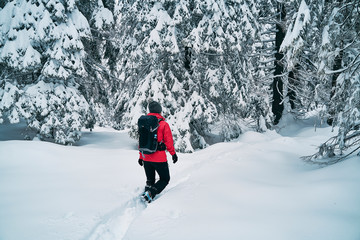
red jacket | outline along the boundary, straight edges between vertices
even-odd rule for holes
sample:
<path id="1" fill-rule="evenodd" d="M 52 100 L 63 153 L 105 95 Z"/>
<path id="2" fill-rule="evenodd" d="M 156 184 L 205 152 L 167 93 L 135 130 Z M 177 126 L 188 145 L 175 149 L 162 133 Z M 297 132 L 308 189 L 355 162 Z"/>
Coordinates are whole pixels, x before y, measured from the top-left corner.
<path id="1" fill-rule="evenodd" d="M 158 143 L 159 142 L 163 142 L 166 146 L 168 152 L 172 155 L 176 154 L 175 153 L 174 145 L 171 130 L 168 123 L 166 122 L 164 117 L 157 113 L 150 113 L 147 115 L 152 115 L 157 117 L 157 118 L 163 120 L 159 122 L 159 126 L 157 132 Z M 152 162 L 167 162 L 166 152 L 164 151 L 157 151 L 151 154 L 143 154 L 139 151 L 140 157 L 141 160 Z"/>

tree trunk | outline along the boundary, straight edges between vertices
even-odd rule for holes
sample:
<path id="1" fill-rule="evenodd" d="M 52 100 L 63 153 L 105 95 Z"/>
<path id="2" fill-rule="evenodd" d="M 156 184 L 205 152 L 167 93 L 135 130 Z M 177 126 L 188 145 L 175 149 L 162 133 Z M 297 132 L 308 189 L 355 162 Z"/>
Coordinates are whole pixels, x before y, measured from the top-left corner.
<path id="1" fill-rule="evenodd" d="M 336 90 L 336 85 L 338 76 L 339 78 L 340 72 L 335 72 L 332 77 L 331 85 L 332 87 L 330 95 L 330 99 L 331 99 L 335 96 Z M 333 71 L 341 70 L 342 66 L 343 50 L 340 50 L 339 54 L 340 55 L 336 56 L 335 61 L 333 67 Z M 330 115 L 330 116 L 327 120 L 327 122 L 330 126 L 333 123 L 335 115 L 335 109 L 330 109 L 329 113 Z M 341 46 L 342 48 L 342 45 Z"/>
<path id="2" fill-rule="evenodd" d="M 282 20 L 286 17 L 285 7 L 283 3 L 278 3 L 277 12 L 278 10 L 278 17 L 276 27 L 277 33 L 276 31 L 275 46 L 276 51 L 275 56 L 276 60 L 275 61 L 275 77 L 272 86 L 273 94 L 272 111 L 275 116 L 274 123 L 275 125 L 278 124 L 280 119 L 281 119 L 284 108 L 282 101 L 283 99 L 282 93 L 283 91 L 283 83 L 281 78 L 281 74 L 283 73 L 284 68 L 280 61 L 283 57 L 283 55 L 280 51 L 280 47 L 285 37 L 285 32 L 282 26 Z"/>

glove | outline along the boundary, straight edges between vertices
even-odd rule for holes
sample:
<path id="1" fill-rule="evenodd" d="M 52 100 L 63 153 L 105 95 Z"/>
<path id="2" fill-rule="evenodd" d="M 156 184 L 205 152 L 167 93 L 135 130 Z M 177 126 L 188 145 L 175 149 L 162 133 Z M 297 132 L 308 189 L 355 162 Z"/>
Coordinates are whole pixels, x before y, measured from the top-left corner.
<path id="1" fill-rule="evenodd" d="M 176 152 L 173 156 L 172 154 L 172 158 L 174 165 L 178 160 L 178 156 L 177 158 Z"/>
<path id="2" fill-rule="evenodd" d="M 141 159 L 139 159 L 138 162 L 140 166 L 143 166 L 143 160 Z"/>

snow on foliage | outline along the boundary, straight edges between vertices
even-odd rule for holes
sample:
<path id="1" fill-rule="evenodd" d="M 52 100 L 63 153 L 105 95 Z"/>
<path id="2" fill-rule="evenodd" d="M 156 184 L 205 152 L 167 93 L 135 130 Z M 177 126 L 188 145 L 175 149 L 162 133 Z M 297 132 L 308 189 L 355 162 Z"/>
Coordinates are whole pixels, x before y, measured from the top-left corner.
<path id="1" fill-rule="evenodd" d="M 101 0 L 98 0 L 98 4 L 97 9 L 93 12 L 92 19 L 94 25 L 97 29 L 101 29 L 100 30 L 105 28 L 108 27 L 114 23 L 114 17 L 112 13 L 109 9 L 105 8 Z"/>
<path id="2" fill-rule="evenodd" d="M 19 115 L 16 108 L 15 104 L 17 101 L 18 96 L 22 94 L 23 92 L 24 91 L 18 89 L 17 87 L 12 84 L 8 82 L 7 83 L 3 82 L 2 85 L 4 85 L 4 87 L 0 89 L 0 123 L 4 123 L 4 118 L 7 117 L 11 124 L 12 123 L 18 123 L 19 121 Z M 6 114 L 7 116 L 4 115 Z"/>
<path id="3" fill-rule="evenodd" d="M 313 161 L 334 163 L 344 159 L 347 155 L 359 149 L 359 102 L 357 101 L 359 85 L 359 46 L 360 42 L 358 36 L 359 17 L 358 9 L 360 5 L 359 1 L 349 1 L 345 4 L 338 2 L 310 2 L 307 7 L 303 0 L 297 12 L 295 23 L 291 24 L 283 43 L 282 48 L 286 56 L 283 62 L 287 69 L 289 76 L 284 78 L 289 91 L 293 91 L 293 96 L 297 103 L 293 111 L 302 112 L 303 116 L 315 109 L 319 109 L 319 119 L 326 120 L 328 124 L 339 127 L 338 134 L 319 146 L 319 151 L 306 159 Z M 308 18 L 310 12 L 311 8 L 311 19 Z"/>
<path id="4" fill-rule="evenodd" d="M 37 130 L 41 138 L 52 139 L 59 143 L 66 144 L 73 143 L 79 139 L 81 127 L 84 125 L 85 117 L 88 107 L 85 99 L 77 89 L 79 85 L 75 83 L 74 76 L 86 74 L 82 61 L 85 54 L 81 38 L 89 35 L 90 29 L 86 19 L 79 11 L 76 6 L 75 1 L 69 0 L 65 2 L 56 0 L 42 1 L 32 1 L 18 0 L 9 2 L 0 13 L 0 62 L 4 67 L 3 79 L 0 79 L 0 101 L 1 121 L 7 119 L 12 123 L 19 122 L 21 118 L 25 118 L 29 126 Z M 12 72 L 20 72 L 20 78 L 10 74 Z"/>
<path id="5" fill-rule="evenodd" d="M 308 24 L 311 19 L 310 16 L 310 11 L 305 1 L 306 0 L 302 0 L 298 11 L 296 15 L 296 18 L 293 24 L 289 26 L 289 27 L 286 34 L 284 39 L 279 50 L 285 52 L 285 49 L 289 48 L 293 48 L 292 49 L 291 51 L 287 50 L 286 52 L 288 56 L 286 57 L 289 58 L 294 57 L 291 55 L 298 54 L 299 49 L 304 45 L 302 44 L 304 44 L 301 38 L 301 31 L 304 31 L 306 24 Z"/>
<path id="6" fill-rule="evenodd" d="M 132 128 L 132 135 L 136 136 L 136 119 L 142 114 L 146 114 L 146 98 L 151 97 L 160 102 L 163 106 L 164 114 L 172 128 L 175 139 L 175 144 L 178 150 L 188 152 L 198 148 L 203 148 L 214 142 L 228 140 L 238 136 L 244 129 L 245 119 L 255 117 L 249 107 L 251 99 L 244 96 L 248 94 L 255 93 L 252 88 L 247 88 L 247 69 L 238 70 L 240 62 L 246 61 L 245 57 L 238 52 L 244 49 L 243 43 L 246 32 L 254 37 L 249 19 L 254 20 L 254 16 L 247 6 L 241 9 L 239 3 L 228 4 L 220 1 L 197 1 L 189 2 L 185 1 L 164 3 L 160 2 L 145 4 L 140 1 L 136 1 L 132 4 L 120 3 L 116 11 L 119 17 L 117 23 L 119 36 L 118 41 L 121 66 L 118 70 L 122 73 L 124 89 L 118 92 L 117 112 L 120 125 Z M 265 110 L 258 114 L 265 119 L 269 119 Z M 213 125 L 217 125 L 221 130 L 212 133 Z M 267 96 L 263 94 L 261 102 L 267 102 Z"/>
<path id="7" fill-rule="evenodd" d="M 290 112 L 300 119 L 315 111 L 319 113 L 319 118 L 341 128 L 329 150 L 336 148 L 341 153 L 347 146 L 359 144 L 352 136 L 358 134 L 359 44 L 359 0 L 350 0 L 345 2 L 293 0 L 289 1 L 255 0 L 230 1 L 216 0 L 123 1 L 31 0 L 14 0 L 0 3 L 0 122 L 17 122 L 24 119 L 45 138 L 54 138 L 56 142 L 69 143 L 76 141 L 79 137 L 77 133 L 81 126 L 93 127 L 96 118 L 98 125 L 111 125 L 118 129 L 131 129 L 130 134 L 136 137 L 136 122 L 138 117 L 147 112 L 147 100 L 150 96 L 162 104 L 164 116 L 170 124 L 175 138 L 175 144 L 178 151 L 190 152 L 217 142 L 231 140 L 249 129 L 261 132 L 272 127 L 272 109 L 278 119 L 283 113 L 270 106 L 279 104 L 284 106 L 284 114 Z M 59 113 L 59 101 L 53 99 L 60 99 L 64 107 Z M 280 101 L 273 95 L 279 89 Z M 26 103 L 33 96 L 36 104 Z"/>

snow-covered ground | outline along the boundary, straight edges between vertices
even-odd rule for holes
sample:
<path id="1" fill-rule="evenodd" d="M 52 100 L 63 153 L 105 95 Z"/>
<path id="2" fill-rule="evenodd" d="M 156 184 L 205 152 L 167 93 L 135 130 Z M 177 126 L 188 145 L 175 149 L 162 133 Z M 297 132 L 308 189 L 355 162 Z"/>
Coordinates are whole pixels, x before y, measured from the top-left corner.
<path id="1" fill-rule="evenodd" d="M 146 207 L 137 200 L 145 181 L 143 170 L 137 162 L 136 142 L 128 137 L 126 133 L 98 127 L 92 132 L 85 132 L 78 146 L 64 146 L 38 141 L 8 140 L 21 138 L 13 136 L 22 130 L 0 124 L 0 240 L 107 240 L 118 239 L 141 240 L 148 239 L 165 240 L 186 239 L 301 240 L 360 240 L 360 158 L 355 156 L 338 164 L 322 168 L 304 163 L 298 157 L 314 153 L 317 145 L 332 135 L 331 128 L 317 128 L 316 133 L 313 126 L 301 122 L 289 124 L 278 133 L 271 131 L 261 134 L 249 131 L 233 142 L 216 144 L 206 149 L 190 154 L 179 154 L 179 161 L 175 165 L 170 162 L 171 182 L 158 199 Z"/>

